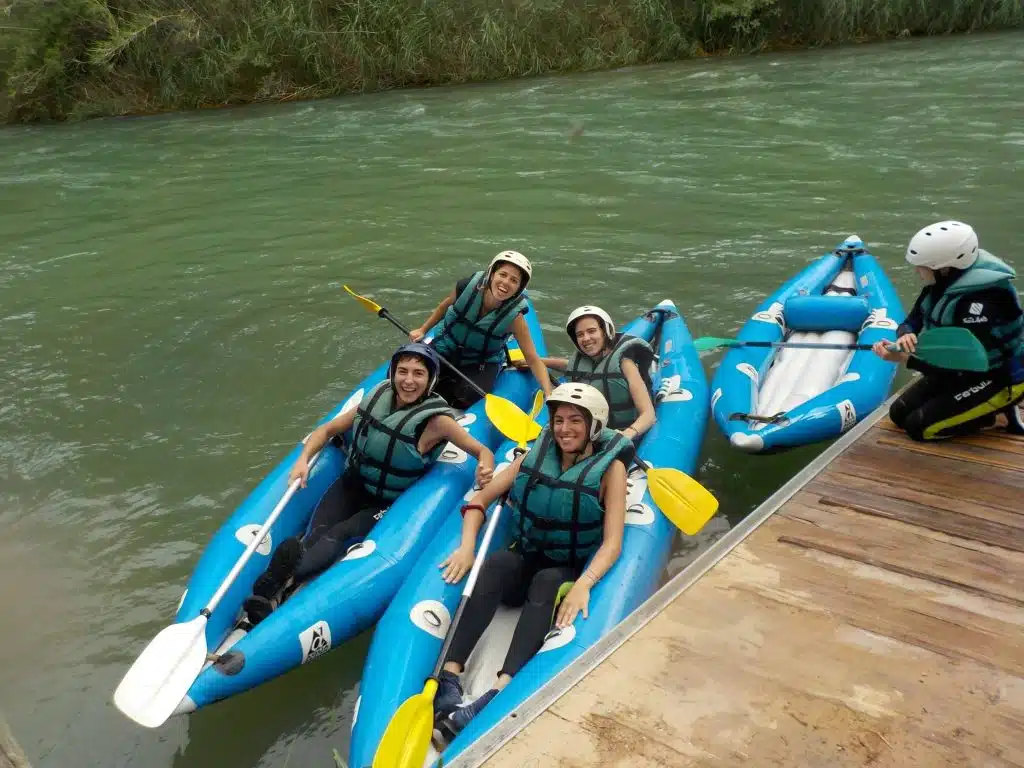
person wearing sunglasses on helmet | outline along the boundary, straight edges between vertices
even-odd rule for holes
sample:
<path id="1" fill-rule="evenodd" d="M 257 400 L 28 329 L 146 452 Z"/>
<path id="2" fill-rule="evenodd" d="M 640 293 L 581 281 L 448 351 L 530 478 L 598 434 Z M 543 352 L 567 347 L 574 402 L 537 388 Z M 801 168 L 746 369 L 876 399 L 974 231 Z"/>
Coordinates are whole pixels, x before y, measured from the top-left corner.
<path id="1" fill-rule="evenodd" d="M 607 426 L 622 433 L 636 443 L 656 422 L 655 408 L 651 396 L 650 366 L 655 357 L 653 349 L 645 340 L 628 334 L 618 333 L 609 314 L 596 305 L 585 305 L 575 309 L 569 316 L 565 325 L 566 331 L 577 351 L 572 358 L 548 357 L 540 358 L 545 365 L 553 370 L 565 372 L 567 381 L 591 384 L 601 391 L 609 405 L 610 413 Z"/>
<path id="2" fill-rule="evenodd" d="M 483 488 L 490 482 L 494 466 L 494 454 L 456 422 L 454 410 L 434 392 L 441 364 L 436 353 L 428 344 L 412 343 L 401 346 L 391 358 L 387 378 L 365 394 L 356 409 L 348 409 L 315 430 L 307 440 L 290 473 L 289 484 L 298 479 L 302 488 L 306 486 L 309 460 L 329 441 L 353 430 L 345 472 L 328 489 L 314 511 L 307 535 L 286 539 L 277 547 L 265 572 L 254 582 L 253 595 L 243 603 L 250 623 L 254 625 L 265 619 L 280 602 L 283 591 L 310 579 L 332 565 L 350 545 L 368 535 L 387 507 L 434 465 L 448 441 L 477 458 L 476 483 Z"/>
<path id="3" fill-rule="evenodd" d="M 553 622 L 559 629 L 571 625 L 580 612 L 587 619 L 591 588 L 609 571 L 621 553 L 626 513 L 627 469 L 635 450 L 631 440 L 608 428 L 609 406 L 601 392 L 588 384 L 564 383 L 553 390 L 546 403 L 551 418 L 529 451 L 519 456 L 464 505 L 461 546 L 439 565 L 446 583 L 458 583 L 472 567 L 476 541 L 488 507 L 507 492 L 506 507 L 514 534 L 511 548 L 487 555 L 446 657 L 435 702 L 435 720 L 442 733 L 453 738 L 497 694 L 540 648 Z M 469 656 L 501 604 L 523 607 L 509 649 L 492 689 L 470 704 L 461 707 L 463 691 L 459 677 Z M 571 586 L 554 613 L 559 595 L 570 582 Z"/>
<path id="4" fill-rule="evenodd" d="M 436 350 L 485 392 L 490 392 L 506 359 L 506 344 L 511 337 L 515 338 L 529 368 L 546 395 L 551 392 L 551 383 L 546 368 L 539 358 L 527 324 L 523 316 L 529 309 L 524 293 L 532 275 L 532 264 L 519 252 L 507 250 L 495 255 L 487 268 L 457 282 L 454 290 L 436 307 L 423 325 L 410 332 L 410 340 L 420 341 L 431 328 L 439 326 L 431 344 Z M 445 368 L 441 372 L 436 391 L 455 408 L 466 409 L 480 399 L 480 395 L 452 371 Z"/>
<path id="5" fill-rule="evenodd" d="M 905 321 L 897 328 L 897 350 L 890 351 L 884 341 L 874 344 L 875 353 L 887 361 L 902 363 L 924 374 L 890 405 L 890 419 L 917 441 L 937 440 L 972 433 L 995 424 L 997 412 L 1005 413 L 1010 431 L 1024 432 L 1018 405 L 1024 396 L 1024 315 L 1014 283 L 1015 270 L 1004 262 L 980 247 L 976 230 L 962 222 L 947 219 L 918 230 L 907 247 L 906 258 L 925 284 Z M 981 373 L 938 368 L 912 357 L 919 334 L 936 327 L 959 327 L 968 329 L 988 351 L 989 369 Z"/>

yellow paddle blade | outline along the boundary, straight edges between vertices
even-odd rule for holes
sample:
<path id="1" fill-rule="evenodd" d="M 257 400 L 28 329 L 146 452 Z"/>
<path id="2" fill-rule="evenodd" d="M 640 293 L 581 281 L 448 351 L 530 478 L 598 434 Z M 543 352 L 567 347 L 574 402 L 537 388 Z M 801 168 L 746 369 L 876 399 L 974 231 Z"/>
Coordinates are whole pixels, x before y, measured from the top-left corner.
<path id="1" fill-rule="evenodd" d="M 485 411 L 492 424 L 508 439 L 519 443 L 523 443 L 536 439 L 541 430 L 541 426 L 515 404 L 508 400 L 488 393 L 485 398 Z"/>
<path id="2" fill-rule="evenodd" d="M 411 697 L 402 704 L 388 725 L 374 756 L 372 768 L 422 768 L 426 759 L 432 737 L 433 725 L 433 707 L 437 684 L 436 679 L 430 678 L 421 693 Z"/>
<path id="3" fill-rule="evenodd" d="M 529 418 L 534 420 L 540 412 L 544 402 L 544 395 L 543 390 L 537 390 L 534 399 Z M 526 445 L 526 439 L 517 442 L 517 447 L 520 449 L 525 449 Z"/>
<path id="4" fill-rule="evenodd" d="M 343 285 L 344 290 L 356 299 L 364 307 L 375 314 L 379 313 L 382 307 L 368 298 L 358 294 L 351 290 L 347 285 Z"/>
<path id="5" fill-rule="evenodd" d="M 694 536 L 713 517 L 719 506 L 718 500 L 698 482 L 679 470 L 670 468 L 652 468 L 647 472 L 648 488 L 654 501 L 669 520 L 685 534 Z"/>
<path id="6" fill-rule="evenodd" d="M 519 348 L 515 348 L 507 350 L 510 362 L 515 362 L 526 359 L 523 353 Z"/>
<path id="7" fill-rule="evenodd" d="M 536 391 L 529 418 L 534 419 L 539 415 L 544 403 L 544 395 L 543 390 L 538 390 Z"/>

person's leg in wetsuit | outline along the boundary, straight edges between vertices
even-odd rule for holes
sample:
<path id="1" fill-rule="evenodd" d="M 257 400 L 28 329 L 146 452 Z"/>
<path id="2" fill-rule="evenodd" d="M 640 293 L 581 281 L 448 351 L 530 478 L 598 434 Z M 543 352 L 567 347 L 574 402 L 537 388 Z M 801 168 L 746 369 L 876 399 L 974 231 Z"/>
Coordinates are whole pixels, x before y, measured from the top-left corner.
<path id="1" fill-rule="evenodd" d="M 992 375 L 972 376 L 963 374 L 946 377 L 938 373 L 923 377 L 908 388 L 890 407 L 890 419 L 913 439 L 919 441 L 937 440 L 974 433 L 995 423 L 996 415 L 1024 397 L 1024 384 L 1011 384 L 1006 376 L 998 374 Z"/>
<path id="2" fill-rule="evenodd" d="M 447 366 L 443 366 L 436 385 L 434 391 L 441 396 L 453 407 L 464 411 L 480 399 L 481 395 L 462 378 L 455 373 Z M 498 363 L 486 363 L 488 364 L 467 366 L 459 369 L 485 393 L 491 392 L 502 366 Z"/>
<path id="3" fill-rule="evenodd" d="M 308 532 L 304 537 L 293 537 L 282 541 L 274 553 L 266 571 L 254 582 L 253 595 L 245 601 L 244 606 L 250 622 L 255 625 L 267 617 L 275 607 L 274 602 L 286 587 L 308 580 L 329 567 L 352 544 L 368 535 L 382 514 L 376 499 L 366 491 L 358 474 L 346 472 L 330 486 L 314 511 Z"/>
<path id="4" fill-rule="evenodd" d="M 441 677 L 435 708 L 435 719 L 444 721 L 442 732 L 452 738 L 470 719 L 492 699 L 497 690 L 489 691 L 472 704 L 456 711 L 461 717 L 450 723 L 461 700 L 463 691 L 457 675 L 461 673 L 470 654 L 493 619 L 499 604 L 522 608 L 505 660 L 497 675 L 511 677 L 540 649 L 553 621 L 555 605 L 563 585 L 576 579 L 580 570 L 559 565 L 538 556 L 525 557 L 518 552 L 502 551 L 489 556 L 481 570 L 476 587 L 466 606 L 461 622 L 453 638 Z"/>

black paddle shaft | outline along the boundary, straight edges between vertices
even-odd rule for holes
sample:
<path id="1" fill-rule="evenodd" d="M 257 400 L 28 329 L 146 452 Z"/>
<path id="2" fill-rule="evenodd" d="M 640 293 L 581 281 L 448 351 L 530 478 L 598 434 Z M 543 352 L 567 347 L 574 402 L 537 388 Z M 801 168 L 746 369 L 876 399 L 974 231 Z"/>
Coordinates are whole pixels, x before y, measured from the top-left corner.
<path id="1" fill-rule="evenodd" d="M 482 397 L 485 397 L 487 393 L 479 386 L 449 361 L 442 354 L 438 353 L 438 356 L 443 364 L 456 374 L 474 390 L 478 394 Z M 389 321 L 408 336 L 410 334 L 410 330 L 394 317 L 387 309 L 382 307 L 379 311 L 378 315 Z"/>
<path id="2" fill-rule="evenodd" d="M 837 344 L 832 345 L 810 342 L 759 341 L 745 341 L 738 345 L 730 345 L 734 346 L 763 347 L 776 347 L 838 349 L 863 350 L 871 350 L 874 346 L 870 344 L 845 344 L 841 345 Z"/>

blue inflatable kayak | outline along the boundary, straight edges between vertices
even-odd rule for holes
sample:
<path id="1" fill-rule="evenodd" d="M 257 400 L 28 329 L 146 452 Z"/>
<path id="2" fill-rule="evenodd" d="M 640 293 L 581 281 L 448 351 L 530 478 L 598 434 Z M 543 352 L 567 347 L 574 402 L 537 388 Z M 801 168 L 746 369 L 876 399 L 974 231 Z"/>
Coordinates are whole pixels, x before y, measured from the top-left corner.
<path id="1" fill-rule="evenodd" d="M 174 714 L 183 714 L 254 687 L 314 659 L 374 625 L 449 511 L 473 485 L 476 460 L 449 443 L 437 464 L 390 506 L 369 537 L 351 547 L 343 559 L 303 586 L 266 619 L 246 632 L 241 603 L 249 596 L 255 579 L 264 571 L 275 548 L 284 539 L 305 532 L 318 501 L 345 469 L 344 447 L 328 443 L 310 473 L 306 488 L 298 490 L 210 617 L 206 627 L 207 648 L 216 649 L 217 660 L 205 666 Z M 298 444 L 239 506 L 212 539 L 197 564 L 178 609 L 176 622 L 185 622 L 197 617 L 286 491 L 288 473 L 302 450 Z M 532 374 L 508 367 L 500 373 L 493 392 L 527 410 L 538 387 Z M 482 398 L 458 420 L 475 438 L 494 451 L 505 439 L 486 417 Z M 387 361 L 366 377 L 337 410 L 329 414 L 322 424 L 345 409 L 356 407 L 364 394 L 387 375 Z M 539 355 L 547 352 L 533 303 L 525 316 Z M 518 348 L 513 338 L 508 348 Z"/>
<path id="2" fill-rule="evenodd" d="M 850 429 L 888 397 L 898 365 L 884 361 L 869 350 L 750 347 L 734 347 L 727 352 L 713 378 L 711 404 L 715 421 L 734 448 L 750 453 L 767 453 L 834 438 Z M 898 294 L 881 267 L 859 238 L 851 235 L 832 252 L 821 256 L 764 301 L 736 337 L 743 341 L 820 343 L 825 344 L 872 344 L 880 340 L 895 341 L 897 328 L 905 316 Z"/>
<path id="3" fill-rule="evenodd" d="M 349 765 L 353 768 L 371 767 L 376 748 L 392 716 L 407 698 L 420 692 L 435 663 L 464 585 L 446 585 L 437 566 L 460 542 L 461 518 L 457 506 L 450 510 L 444 523 L 377 625 L 365 665 L 354 718 Z M 653 505 L 643 472 L 633 466 L 630 471 L 625 534 L 621 554 L 609 573 L 593 588 L 588 619 L 578 617 L 571 627 L 550 632 L 541 650 L 442 753 L 432 750 L 425 765 L 434 765 L 440 757 L 446 765 L 615 626 L 655 591 L 666 567 L 676 529 Z M 622 330 L 654 342 L 661 359 L 652 379 L 658 421 L 642 440 L 638 454 L 654 467 L 674 467 L 693 474 L 707 422 L 708 386 L 686 324 L 671 302 L 666 301 Z M 469 659 L 462 679 L 468 696 L 477 697 L 490 688 L 508 647 L 520 610 L 502 607 Z M 511 543 L 510 516 L 502 516 L 490 548 L 491 553 Z M 503 467 L 512 460 L 514 444 L 504 440 L 497 458 Z M 546 408 L 538 421 L 547 423 Z"/>

